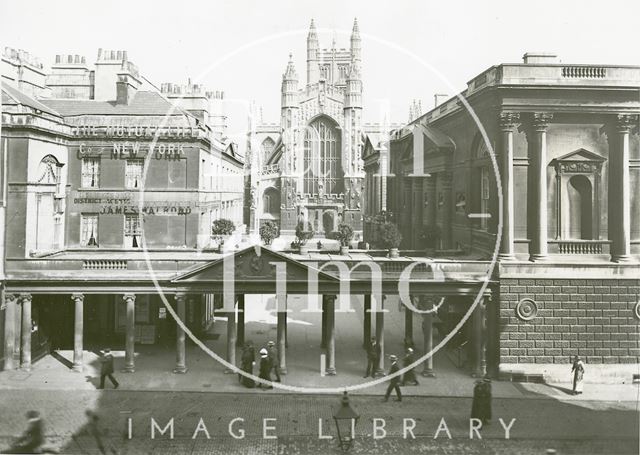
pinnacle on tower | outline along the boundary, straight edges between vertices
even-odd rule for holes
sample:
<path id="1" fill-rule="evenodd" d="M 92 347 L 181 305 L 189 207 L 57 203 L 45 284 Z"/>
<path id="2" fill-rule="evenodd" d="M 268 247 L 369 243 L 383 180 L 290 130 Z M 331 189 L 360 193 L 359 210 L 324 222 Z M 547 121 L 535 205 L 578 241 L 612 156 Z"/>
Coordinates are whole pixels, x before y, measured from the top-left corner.
<path id="1" fill-rule="evenodd" d="M 311 20 L 308 36 L 307 38 L 308 40 L 315 39 L 317 40 L 317 33 L 316 28 L 313 17 Z"/>
<path id="2" fill-rule="evenodd" d="M 353 26 L 351 40 L 356 39 L 354 38 L 360 39 L 359 31 L 359 27 L 357 17 L 353 19 L 355 20 L 354 21 Z"/>
<path id="3" fill-rule="evenodd" d="M 283 79 L 288 80 L 296 80 L 296 82 L 298 78 L 293 61 L 293 56 L 291 52 L 289 55 L 289 59 L 285 73 L 283 75 Z"/>

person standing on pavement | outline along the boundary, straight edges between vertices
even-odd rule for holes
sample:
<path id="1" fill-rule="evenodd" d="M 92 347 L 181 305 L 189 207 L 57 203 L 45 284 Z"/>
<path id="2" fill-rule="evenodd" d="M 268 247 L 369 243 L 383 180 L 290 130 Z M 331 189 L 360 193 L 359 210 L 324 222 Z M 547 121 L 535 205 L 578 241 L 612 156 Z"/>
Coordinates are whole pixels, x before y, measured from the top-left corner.
<path id="1" fill-rule="evenodd" d="M 367 362 L 366 372 L 363 378 L 372 377 L 374 376 L 375 370 L 378 364 L 378 359 L 381 351 L 375 337 L 371 337 L 370 343 L 366 346 Z"/>
<path id="2" fill-rule="evenodd" d="M 402 386 L 409 385 L 413 385 L 417 386 L 419 383 L 416 377 L 415 372 L 413 368 L 411 368 L 404 373 L 403 378 L 401 384 Z M 411 347 L 408 347 L 405 355 L 403 359 L 403 368 L 409 367 L 410 365 L 414 363 L 413 350 Z"/>
<path id="3" fill-rule="evenodd" d="M 402 401 L 402 396 L 400 388 L 400 378 L 401 377 L 397 376 L 390 379 L 383 401 L 387 403 L 392 390 L 395 390 L 397 396 L 396 401 Z M 391 354 L 389 358 L 391 362 L 391 365 L 388 373 L 389 377 L 400 370 L 397 361 L 397 356 Z"/>
<path id="4" fill-rule="evenodd" d="M 269 341 L 267 348 L 269 358 L 271 362 L 274 373 L 275 374 L 276 382 L 281 382 L 279 367 L 280 361 L 280 354 L 277 347 L 273 341 Z"/>
<path id="5" fill-rule="evenodd" d="M 114 371 L 114 360 L 110 348 L 106 348 L 103 353 L 100 359 L 101 365 L 101 369 L 100 384 L 99 389 L 104 389 L 105 382 L 105 378 L 108 377 L 116 390 L 119 386 L 118 382 L 113 375 Z"/>
<path id="6" fill-rule="evenodd" d="M 270 373 L 272 369 L 272 363 L 269 357 L 268 352 L 266 348 L 262 348 L 259 353 L 261 358 L 260 362 L 259 373 L 259 378 L 269 382 L 269 384 L 265 384 L 259 383 L 258 386 L 260 388 L 271 389 L 274 387 L 270 384 L 271 380 Z"/>
<path id="7" fill-rule="evenodd" d="M 472 403 L 471 418 L 482 420 L 483 425 L 489 425 L 492 417 L 492 390 L 491 381 L 488 377 L 484 379 L 475 381 Z"/>
<path id="8" fill-rule="evenodd" d="M 573 377 L 573 386 L 572 393 L 575 395 L 582 394 L 583 390 L 583 383 L 584 367 L 584 363 L 577 354 L 574 358 L 572 369 Z"/>
<path id="9" fill-rule="evenodd" d="M 253 366 L 255 363 L 255 350 L 251 341 L 247 341 L 244 346 L 242 353 L 241 362 L 241 370 L 248 374 L 253 375 Z M 255 387 L 255 382 L 252 378 L 239 374 L 239 380 L 245 387 L 250 388 Z"/>

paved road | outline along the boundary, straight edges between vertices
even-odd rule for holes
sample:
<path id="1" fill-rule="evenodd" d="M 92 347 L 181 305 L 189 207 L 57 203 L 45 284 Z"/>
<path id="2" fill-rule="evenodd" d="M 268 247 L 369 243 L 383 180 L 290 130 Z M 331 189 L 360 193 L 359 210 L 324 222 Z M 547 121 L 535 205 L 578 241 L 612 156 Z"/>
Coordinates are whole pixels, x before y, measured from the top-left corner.
<path id="1" fill-rule="evenodd" d="M 84 410 L 90 407 L 98 413 L 108 441 L 123 454 L 154 453 L 215 453 L 298 454 L 337 453 L 335 441 L 318 439 L 318 421 L 323 420 L 323 434 L 334 434 L 331 409 L 339 402 L 335 396 L 283 395 L 266 391 L 257 396 L 192 392 L 95 391 L 13 391 L 0 391 L 0 447 L 6 447 L 12 435 L 19 434 L 24 426 L 23 413 L 28 409 L 39 409 L 46 418 L 48 440 L 64 453 L 99 453 L 91 436 L 86 434 Z M 547 448 L 555 448 L 558 454 L 638 454 L 638 421 L 637 402 L 613 402 L 599 401 L 563 402 L 547 398 L 525 400 L 504 398 L 494 400 L 494 422 L 481 432 L 483 440 L 469 440 L 469 398 L 413 397 L 401 402 L 382 403 L 379 396 L 356 396 L 352 404 L 362 416 L 356 430 L 357 438 L 353 453 L 402 453 L 473 454 L 544 454 Z M 168 432 L 151 439 L 151 418 L 162 428 L 173 418 L 175 439 L 170 440 Z M 385 420 L 386 439 L 373 439 L 373 418 Z M 408 432 L 403 440 L 403 419 L 415 419 L 414 440 Z M 515 417 L 508 441 L 499 420 L 501 416 L 507 424 Z M 245 420 L 235 422 L 232 428 L 237 437 L 244 430 L 245 439 L 234 439 L 229 432 L 229 422 L 239 417 Z M 265 424 L 276 428 L 266 432 L 278 439 L 263 439 L 264 419 L 271 419 Z M 444 429 L 434 438 L 443 417 L 452 436 L 449 440 Z M 133 440 L 126 440 L 127 420 L 131 417 Z M 192 439 L 201 418 L 205 427 Z M 70 437 L 73 432 L 80 435 L 74 442 Z"/>

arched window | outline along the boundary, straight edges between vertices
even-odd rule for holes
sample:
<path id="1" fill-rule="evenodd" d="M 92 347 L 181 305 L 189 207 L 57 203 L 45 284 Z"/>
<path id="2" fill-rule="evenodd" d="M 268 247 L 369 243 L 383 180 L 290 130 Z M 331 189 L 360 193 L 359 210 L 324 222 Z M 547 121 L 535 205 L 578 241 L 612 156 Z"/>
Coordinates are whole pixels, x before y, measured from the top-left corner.
<path id="1" fill-rule="evenodd" d="M 275 144 L 275 142 L 269 137 L 267 137 L 262 143 L 261 147 L 262 149 L 262 154 L 264 163 L 267 163 L 273 151 Z"/>
<path id="2" fill-rule="evenodd" d="M 342 190 L 341 147 L 340 134 L 331 120 L 325 117 L 321 117 L 310 124 L 305 130 L 304 145 L 304 193 L 316 195 L 321 194 L 339 194 Z"/>
<path id="3" fill-rule="evenodd" d="M 569 235 L 571 239 L 593 239 L 593 219 L 592 196 L 592 185 L 589 179 L 583 175 L 575 175 L 570 178 L 567 186 L 569 205 Z"/>

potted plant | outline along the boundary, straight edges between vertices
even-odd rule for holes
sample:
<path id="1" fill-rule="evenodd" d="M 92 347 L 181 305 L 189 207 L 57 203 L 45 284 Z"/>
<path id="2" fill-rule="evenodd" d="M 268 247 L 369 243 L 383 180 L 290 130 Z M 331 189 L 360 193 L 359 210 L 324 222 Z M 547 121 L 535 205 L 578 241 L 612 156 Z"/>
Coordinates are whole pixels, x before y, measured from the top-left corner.
<path id="1" fill-rule="evenodd" d="M 211 230 L 212 237 L 218 241 L 218 247 L 221 252 L 224 243 L 224 239 L 232 234 L 235 230 L 235 225 L 231 220 L 222 218 L 213 222 Z"/>
<path id="2" fill-rule="evenodd" d="M 277 224 L 270 220 L 266 220 L 262 225 L 259 230 L 260 237 L 264 244 L 268 246 L 272 244 L 273 240 L 279 236 L 279 230 Z"/>
<path id="3" fill-rule="evenodd" d="M 425 225 L 422 232 L 421 237 L 424 243 L 426 250 L 427 254 L 433 254 L 437 246 L 441 236 L 441 230 L 439 226 L 435 224 L 431 224 L 429 225 Z"/>
<path id="4" fill-rule="evenodd" d="M 398 249 L 402 240 L 402 236 L 395 224 L 386 222 L 380 226 L 380 239 L 382 243 L 389 251 L 389 258 L 395 258 L 399 257 L 399 253 Z"/>
<path id="5" fill-rule="evenodd" d="M 354 235 L 353 228 L 349 225 L 345 223 L 342 223 L 338 225 L 337 229 L 334 234 L 335 239 L 340 242 L 340 254 L 344 255 L 348 254 L 349 248 L 349 242 L 353 239 Z"/>
<path id="6" fill-rule="evenodd" d="M 296 227 L 295 234 L 300 253 L 301 254 L 307 254 L 308 250 L 307 241 L 314 237 L 315 233 L 310 223 L 305 221 L 300 221 Z"/>

